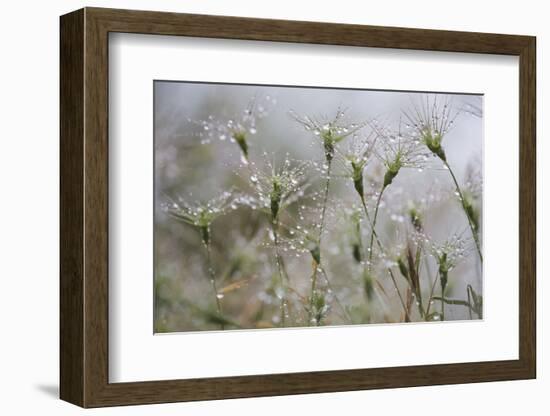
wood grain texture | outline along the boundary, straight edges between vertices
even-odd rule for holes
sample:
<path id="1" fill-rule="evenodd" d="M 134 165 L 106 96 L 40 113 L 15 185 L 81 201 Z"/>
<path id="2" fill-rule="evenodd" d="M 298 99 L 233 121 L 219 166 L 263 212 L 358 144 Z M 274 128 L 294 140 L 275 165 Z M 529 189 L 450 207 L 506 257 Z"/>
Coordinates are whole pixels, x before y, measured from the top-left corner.
<path id="1" fill-rule="evenodd" d="M 84 236 L 83 231 L 83 200 L 84 192 L 83 181 L 84 93 L 84 12 L 80 10 L 61 19 L 60 26 L 60 196 L 60 398 L 79 405 L 84 405 L 83 379 L 85 371 L 82 353 L 84 345 L 84 323 L 83 306 L 84 302 L 83 275 Z"/>
<path id="2" fill-rule="evenodd" d="M 536 246 L 535 141 L 535 37 L 380 27 L 137 11 L 87 8 L 62 17 L 61 24 L 61 398 L 81 406 L 90 407 L 341 391 L 534 378 L 536 374 L 535 291 L 535 250 Z M 519 272 L 520 338 L 519 360 L 352 370 L 128 383 L 108 383 L 108 46 L 108 32 L 118 32 L 284 42 L 289 42 L 439 51 L 515 55 L 520 57 L 520 268 Z"/>
<path id="3" fill-rule="evenodd" d="M 519 321 L 520 353 L 520 359 L 528 370 L 532 378 L 536 378 L 536 41 L 533 37 L 520 54 L 520 129 L 519 134 L 520 138 L 519 149 L 520 158 L 519 205 L 519 227 L 520 241 L 519 248 L 520 252 L 519 265 L 519 295 L 520 317 Z"/>

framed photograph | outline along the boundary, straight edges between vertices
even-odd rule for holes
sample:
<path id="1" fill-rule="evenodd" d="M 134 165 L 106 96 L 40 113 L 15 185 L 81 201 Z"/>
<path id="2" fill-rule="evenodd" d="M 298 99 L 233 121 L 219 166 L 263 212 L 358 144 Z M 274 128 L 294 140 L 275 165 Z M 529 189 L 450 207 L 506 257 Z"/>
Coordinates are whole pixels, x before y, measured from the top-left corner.
<path id="1" fill-rule="evenodd" d="M 535 144 L 535 37 L 90 8 L 61 16 L 61 211 L 60 398 L 83 407 L 93 407 L 524 379 L 536 377 L 535 288 L 536 209 Z"/>

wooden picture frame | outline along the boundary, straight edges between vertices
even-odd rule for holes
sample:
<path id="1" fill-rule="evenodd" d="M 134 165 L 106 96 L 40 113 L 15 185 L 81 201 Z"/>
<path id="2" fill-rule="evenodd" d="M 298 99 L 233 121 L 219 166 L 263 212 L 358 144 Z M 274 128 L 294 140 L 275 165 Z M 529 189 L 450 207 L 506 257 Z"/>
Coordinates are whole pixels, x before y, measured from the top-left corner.
<path id="1" fill-rule="evenodd" d="M 536 151 L 535 147 L 536 109 L 536 42 L 534 37 L 521 36 L 336 24 L 92 8 L 86 8 L 62 16 L 60 21 L 61 39 L 60 61 L 61 73 L 60 109 L 61 159 L 60 332 L 60 395 L 62 399 L 83 407 L 93 407 L 327 392 L 536 378 Z M 515 360 L 298 373 L 123 383 L 110 383 L 108 377 L 108 171 L 108 36 L 110 32 L 305 43 L 437 51 L 511 55 L 519 57 L 520 182 L 519 308 L 519 359 Z"/>

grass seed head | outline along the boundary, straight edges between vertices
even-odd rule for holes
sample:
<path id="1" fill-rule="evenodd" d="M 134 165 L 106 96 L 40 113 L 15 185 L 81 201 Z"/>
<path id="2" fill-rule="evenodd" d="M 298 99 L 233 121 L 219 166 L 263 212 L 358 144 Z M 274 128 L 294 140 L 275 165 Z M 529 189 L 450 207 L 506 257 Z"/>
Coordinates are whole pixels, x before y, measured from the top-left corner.
<path id="1" fill-rule="evenodd" d="M 470 163 L 467 168 L 465 184 L 462 190 L 463 201 L 462 202 L 465 211 L 476 232 L 479 231 L 480 217 L 481 216 L 480 209 L 482 189 L 482 175 L 479 163 Z"/>
<path id="2" fill-rule="evenodd" d="M 238 145 L 240 148 L 245 158 L 248 159 L 248 150 L 247 135 L 245 131 L 241 130 L 237 130 L 233 132 L 232 133 L 232 137 Z"/>
<path id="3" fill-rule="evenodd" d="M 258 121 L 264 118 L 268 115 L 270 109 L 277 101 L 273 98 L 268 96 L 264 97 L 253 96 L 249 101 L 245 109 L 240 114 L 236 114 L 231 118 L 221 118 L 211 115 L 206 119 L 198 122 L 201 130 L 201 137 L 206 138 L 205 143 L 217 137 L 220 141 L 224 141 L 228 139 L 237 144 L 242 154 L 243 161 L 248 161 L 249 155 L 249 141 L 250 137 L 256 134 Z"/>
<path id="4" fill-rule="evenodd" d="M 312 317 L 312 324 L 319 326 L 327 315 L 330 310 L 330 305 L 327 301 L 326 297 L 324 293 L 320 291 L 315 291 L 310 301 L 310 313 Z"/>
<path id="5" fill-rule="evenodd" d="M 373 299 L 375 293 L 374 288 L 374 279 L 372 275 L 368 270 L 364 270 L 363 275 L 363 285 L 364 293 L 366 297 L 369 301 Z"/>
<path id="6" fill-rule="evenodd" d="M 434 94 L 426 94 L 425 97 L 417 102 L 413 102 L 412 109 L 404 112 L 405 116 L 409 122 L 409 127 L 413 126 L 413 133 L 430 151 L 433 154 L 446 163 L 446 155 L 442 143 L 445 136 L 451 129 L 459 112 L 454 110 L 451 98 Z"/>
<path id="7" fill-rule="evenodd" d="M 432 255 L 436 261 L 443 289 L 446 287 L 449 273 L 454 269 L 459 262 L 463 260 L 472 249 L 472 241 L 463 237 L 464 232 L 459 234 L 454 234 L 441 244 L 431 242 L 430 245 Z"/>
<path id="8" fill-rule="evenodd" d="M 397 261 L 398 267 L 400 271 L 400 272 L 407 281 L 409 280 L 409 271 L 407 266 L 405 262 L 402 257 L 399 257 Z"/>
<path id="9" fill-rule="evenodd" d="M 352 135 L 364 127 L 366 123 L 357 124 L 346 120 L 345 111 L 339 108 L 334 117 L 330 118 L 325 117 L 316 118 L 308 116 L 301 116 L 292 111 L 289 114 L 294 120 L 303 126 L 305 130 L 311 132 L 322 141 L 325 158 L 328 163 L 332 162 L 336 152 L 336 145 L 349 136 Z"/>
<path id="10" fill-rule="evenodd" d="M 390 185 L 403 168 L 415 168 L 420 170 L 424 168 L 428 159 L 426 151 L 420 146 L 420 142 L 412 137 L 402 133 L 401 122 L 397 131 L 394 131 L 389 128 L 378 128 L 377 133 L 380 139 L 378 149 L 376 149 L 376 155 L 382 162 L 386 169 L 383 184 L 384 188 Z"/>
<path id="11" fill-rule="evenodd" d="M 376 136 L 372 130 L 370 134 L 366 136 L 361 136 L 358 134 L 354 134 L 351 141 L 348 142 L 347 148 L 343 151 L 337 150 L 337 162 L 342 166 L 345 177 L 349 177 L 353 183 L 354 188 L 361 198 L 364 199 L 364 176 L 367 166 L 370 161 L 373 154 L 376 141 Z"/>
<path id="12" fill-rule="evenodd" d="M 320 264 L 321 262 L 321 255 L 320 248 L 318 243 L 315 243 L 309 250 L 312 257 L 316 264 Z"/>
<path id="13" fill-rule="evenodd" d="M 423 221 L 422 216 L 418 209 L 413 206 L 413 207 L 410 208 L 408 212 L 410 221 L 414 228 L 417 232 L 422 232 L 423 230 Z"/>
<path id="14" fill-rule="evenodd" d="M 305 197 L 305 192 L 309 186 L 308 175 L 309 163 L 305 162 L 291 160 L 287 155 L 283 162 L 278 164 L 274 161 L 269 159 L 266 153 L 264 156 L 265 162 L 262 169 L 258 169 L 254 163 L 250 165 L 251 171 L 250 181 L 252 186 L 255 191 L 255 206 L 269 214 L 272 221 L 277 222 L 278 218 L 282 211 L 290 205 Z"/>
<path id="15" fill-rule="evenodd" d="M 162 204 L 162 208 L 170 217 L 195 227 L 199 230 L 203 244 L 208 245 L 210 241 L 210 226 L 216 219 L 232 210 L 237 209 L 240 204 L 240 196 L 231 191 L 227 191 L 214 198 L 204 202 L 200 201 L 196 201 L 190 202 L 180 198 L 176 201 L 170 198 Z"/>

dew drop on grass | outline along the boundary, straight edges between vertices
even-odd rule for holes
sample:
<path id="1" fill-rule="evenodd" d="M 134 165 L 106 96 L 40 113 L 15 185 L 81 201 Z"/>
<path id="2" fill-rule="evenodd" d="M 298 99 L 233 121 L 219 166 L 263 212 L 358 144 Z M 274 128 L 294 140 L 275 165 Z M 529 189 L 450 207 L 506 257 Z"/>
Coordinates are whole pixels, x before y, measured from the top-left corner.
<path id="1" fill-rule="evenodd" d="M 216 297 L 218 298 L 216 299 L 222 299 L 224 298 L 224 294 L 222 293 L 217 293 Z"/>

